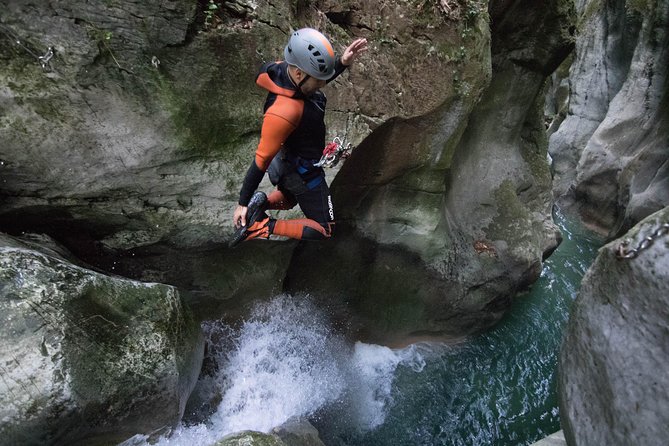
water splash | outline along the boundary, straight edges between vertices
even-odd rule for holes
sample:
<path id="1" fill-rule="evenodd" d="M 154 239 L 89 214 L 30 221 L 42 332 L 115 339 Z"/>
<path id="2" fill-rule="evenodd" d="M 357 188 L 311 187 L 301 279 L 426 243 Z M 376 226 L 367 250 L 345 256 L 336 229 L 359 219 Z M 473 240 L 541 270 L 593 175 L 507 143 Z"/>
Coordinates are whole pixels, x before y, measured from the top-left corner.
<path id="1" fill-rule="evenodd" d="M 397 367 L 404 364 L 416 371 L 421 371 L 425 364 L 420 352 L 414 347 L 396 351 L 381 346 L 359 343 L 351 345 L 340 335 L 333 332 L 325 315 L 308 298 L 283 295 L 256 307 L 248 319 L 236 330 L 219 322 L 205 324 L 204 329 L 208 339 L 209 375 L 201 377 L 199 388 L 200 395 L 210 400 L 218 400 L 213 413 L 205 420 L 190 426 L 183 425 L 173 431 L 170 437 L 160 438 L 156 445 L 212 444 L 230 433 L 245 430 L 267 432 L 293 418 L 317 419 L 335 414 L 346 414 L 345 424 L 359 431 L 374 429 L 383 423 L 392 401 L 392 385 Z M 148 438 L 137 436 L 125 442 L 123 446 L 146 444 Z"/>
<path id="2" fill-rule="evenodd" d="M 331 334 L 321 315 L 307 301 L 294 299 L 288 296 L 283 296 L 256 308 L 250 320 L 245 323 L 236 337 L 236 348 L 222 354 L 219 359 L 223 372 L 218 377 L 223 396 L 216 413 L 211 420 L 214 429 L 223 432 L 232 432 L 249 429 L 266 432 L 293 417 L 308 417 L 324 406 L 338 399 L 346 389 L 345 361 L 347 350 L 343 340 Z"/>

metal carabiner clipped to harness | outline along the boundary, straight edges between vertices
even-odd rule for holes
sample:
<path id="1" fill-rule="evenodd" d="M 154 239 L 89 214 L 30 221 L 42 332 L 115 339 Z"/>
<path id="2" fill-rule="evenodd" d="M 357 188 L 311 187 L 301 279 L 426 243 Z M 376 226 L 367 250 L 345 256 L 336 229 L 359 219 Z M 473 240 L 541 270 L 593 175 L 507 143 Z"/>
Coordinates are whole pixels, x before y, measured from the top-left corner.
<path id="1" fill-rule="evenodd" d="M 351 143 L 344 145 L 343 138 L 335 137 L 331 143 L 327 144 L 323 151 L 322 157 L 318 162 L 313 165 L 316 167 L 324 167 L 331 168 L 336 166 L 341 159 L 346 159 L 350 155 Z"/>

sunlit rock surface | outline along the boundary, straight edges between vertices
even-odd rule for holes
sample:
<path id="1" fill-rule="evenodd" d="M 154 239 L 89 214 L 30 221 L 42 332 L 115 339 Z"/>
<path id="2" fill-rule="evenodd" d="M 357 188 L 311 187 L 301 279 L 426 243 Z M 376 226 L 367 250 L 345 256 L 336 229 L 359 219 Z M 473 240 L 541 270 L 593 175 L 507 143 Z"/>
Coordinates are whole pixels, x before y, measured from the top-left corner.
<path id="1" fill-rule="evenodd" d="M 200 369 L 203 349 L 199 327 L 183 306 L 177 290 L 165 285 L 140 283 L 105 275 L 73 265 L 53 253 L 36 250 L 22 241 L 0 234 L 0 374 L 0 445 L 37 444 L 108 444 L 122 440 L 138 432 L 149 433 L 179 421 Z"/>
<path id="2" fill-rule="evenodd" d="M 637 248 L 646 236 L 655 239 L 646 249 L 640 250 L 635 258 L 619 259 L 617 253 L 623 239 L 616 240 L 603 247 L 584 279 L 578 296 L 574 304 L 562 347 L 559 378 L 560 416 L 568 444 L 576 445 L 615 444 L 663 445 L 669 435 L 669 359 L 669 225 L 669 211 L 669 207 L 647 217 L 624 236 L 630 240 L 629 249 Z"/>

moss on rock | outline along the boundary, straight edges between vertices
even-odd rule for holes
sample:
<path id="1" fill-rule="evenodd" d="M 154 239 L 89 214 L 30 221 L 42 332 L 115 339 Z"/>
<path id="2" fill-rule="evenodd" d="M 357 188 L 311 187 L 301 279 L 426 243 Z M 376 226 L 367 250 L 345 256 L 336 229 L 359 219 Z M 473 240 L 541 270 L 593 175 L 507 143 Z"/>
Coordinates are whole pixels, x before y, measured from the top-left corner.
<path id="1" fill-rule="evenodd" d="M 102 275 L 30 249 L 9 237 L 0 237 L 0 305 L 2 309 L 2 335 L 8 342 L 0 351 L 6 373 L 13 378 L 3 401 L 5 419 L 0 427 L 0 434 L 18 444 L 50 443 L 55 438 L 71 444 L 87 437 L 94 445 L 98 438 L 120 441 L 137 433 L 149 433 L 162 426 L 176 423 L 181 417 L 188 397 L 198 375 L 202 358 L 202 341 L 199 328 L 174 288 L 158 284 L 145 284 Z"/>

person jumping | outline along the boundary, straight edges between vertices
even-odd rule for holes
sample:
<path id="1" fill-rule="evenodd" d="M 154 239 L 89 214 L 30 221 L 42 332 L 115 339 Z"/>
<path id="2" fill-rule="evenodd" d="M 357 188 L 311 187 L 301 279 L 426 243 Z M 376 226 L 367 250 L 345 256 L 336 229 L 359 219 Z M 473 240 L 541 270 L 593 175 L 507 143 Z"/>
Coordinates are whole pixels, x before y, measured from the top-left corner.
<path id="1" fill-rule="evenodd" d="M 367 50 L 367 40 L 363 38 L 355 39 L 345 50 L 341 57 L 336 57 L 332 45 L 324 35 L 315 29 L 305 28 L 293 32 L 284 50 L 284 61 L 267 63 L 261 68 L 255 83 L 268 92 L 264 107 L 264 115 L 258 147 L 243 182 L 237 207 L 233 214 L 233 221 L 236 229 L 229 243 L 231 248 L 243 241 L 258 238 L 268 239 L 271 234 L 306 240 L 322 240 L 333 235 L 334 212 L 330 193 L 322 167 L 317 166 L 325 146 L 326 128 L 324 120 L 326 103 L 326 96 L 319 90 L 340 75 L 362 53 Z M 285 210 L 293 208 L 298 203 L 306 218 L 290 220 L 277 220 L 268 216 L 265 210 Z M 268 196 L 264 193 L 256 190 L 266 171 L 269 175 L 270 180 L 277 188 Z"/>

